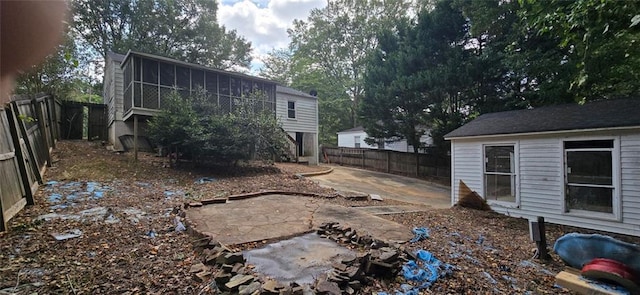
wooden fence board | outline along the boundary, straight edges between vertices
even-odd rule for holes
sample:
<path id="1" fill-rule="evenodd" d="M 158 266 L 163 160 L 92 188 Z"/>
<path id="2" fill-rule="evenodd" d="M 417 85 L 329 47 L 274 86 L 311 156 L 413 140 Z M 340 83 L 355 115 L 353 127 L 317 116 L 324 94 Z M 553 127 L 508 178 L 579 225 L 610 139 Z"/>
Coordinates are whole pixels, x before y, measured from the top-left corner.
<path id="1" fill-rule="evenodd" d="M 417 154 L 393 151 L 359 148 L 335 148 L 323 147 L 323 153 L 326 163 L 352 166 L 372 170 L 395 174 L 418 177 L 430 177 L 442 179 L 446 181 L 450 178 L 450 157 L 434 154 Z"/>
<path id="2" fill-rule="evenodd" d="M 6 231 L 6 222 L 27 205 L 34 205 L 33 195 L 42 181 L 42 174 L 51 161 L 50 153 L 59 137 L 59 129 L 57 119 L 61 111 L 60 106 L 50 95 L 43 95 L 36 96 L 24 96 L 16 97 L 4 108 L 0 108 L 0 231 Z"/>
<path id="3" fill-rule="evenodd" d="M 23 203 L 24 188 L 19 169 L 15 150 L 6 111 L 3 109 L 0 110 L 0 135 L 0 212 L 0 231 L 6 230 L 6 222 L 18 212 L 26 203 L 26 199 Z"/>

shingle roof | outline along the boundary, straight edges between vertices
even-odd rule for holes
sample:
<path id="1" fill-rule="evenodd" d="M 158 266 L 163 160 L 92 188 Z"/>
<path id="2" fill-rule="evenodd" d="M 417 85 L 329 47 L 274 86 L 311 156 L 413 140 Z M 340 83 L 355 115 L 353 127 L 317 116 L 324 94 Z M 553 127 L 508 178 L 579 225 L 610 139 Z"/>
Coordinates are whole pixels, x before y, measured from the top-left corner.
<path id="1" fill-rule="evenodd" d="M 284 93 L 294 95 L 317 99 L 317 97 L 311 95 L 301 91 L 291 88 L 279 85 L 277 85 L 276 88 L 276 92 Z"/>
<path id="2" fill-rule="evenodd" d="M 108 56 L 114 61 L 118 62 L 122 62 L 124 60 L 125 56 L 126 55 L 124 55 L 109 51 L 108 53 L 107 51 L 107 56 Z"/>
<path id="3" fill-rule="evenodd" d="M 343 130 L 336 133 L 356 132 L 363 131 L 364 131 L 364 127 L 363 126 L 360 126 L 353 128 L 345 130 Z"/>
<path id="4" fill-rule="evenodd" d="M 453 138 L 487 135 L 493 135 L 527 133 L 589 129 L 640 126 L 640 99 L 617 99 L 615 100 L 605 100 L 588 103 L 583 105 L 575 104 L 568 104 L 542 107 L 533 109 L 510 111 L 484 114 L 444 136 L 448 139 Z"/>

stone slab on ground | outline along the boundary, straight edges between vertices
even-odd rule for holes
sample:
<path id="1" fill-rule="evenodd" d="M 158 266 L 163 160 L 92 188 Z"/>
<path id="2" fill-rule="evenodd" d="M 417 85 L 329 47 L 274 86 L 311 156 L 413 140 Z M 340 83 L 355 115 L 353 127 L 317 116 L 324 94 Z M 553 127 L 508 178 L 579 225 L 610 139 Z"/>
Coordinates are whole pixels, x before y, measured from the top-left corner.
<path id="1" fill-rule="evenodd" d="M 213 204 L 187 209 L 187 217 L 197 231 L 204 233 L 224 244 L 230 245 L 278 238 L 296 235 L 317 229 L 323 222 L 338 222 L 343 225 L 349 226 L 361 232 L 366 232 L 379 239 L 390 241 L 407 241 L 414 236 L 408 227 L 370 214 L 362 210 L 340 206 L 319 198 L 281 195 L 269 195 L 254 198 L 232 201 L 221 204 Z"/>

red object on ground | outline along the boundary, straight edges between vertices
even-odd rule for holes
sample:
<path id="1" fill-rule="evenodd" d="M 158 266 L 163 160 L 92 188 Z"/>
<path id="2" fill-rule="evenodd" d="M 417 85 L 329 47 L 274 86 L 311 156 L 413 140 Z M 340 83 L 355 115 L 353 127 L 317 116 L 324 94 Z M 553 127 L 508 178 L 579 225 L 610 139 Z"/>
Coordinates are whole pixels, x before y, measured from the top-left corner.
<path id="1" fill-rule="evenodd" d="M 580 273 L 585 277 L 594 279 L 605 280 L 616 283 L 626 288 L 634 294 L 638 289 L 637 281 L 638 283 L 638 278 L 631 269 L 619 261 L 603 258 L 597 258 L 584 265 Z"/>

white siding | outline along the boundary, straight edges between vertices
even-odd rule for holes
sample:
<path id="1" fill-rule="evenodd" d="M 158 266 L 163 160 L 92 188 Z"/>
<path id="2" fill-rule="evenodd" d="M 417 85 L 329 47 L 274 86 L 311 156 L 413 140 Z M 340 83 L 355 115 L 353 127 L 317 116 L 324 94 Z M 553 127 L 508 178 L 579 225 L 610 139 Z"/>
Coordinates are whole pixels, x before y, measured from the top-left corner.
<path id="1" fill-rule="evenodd" d="M 633 134 L 631 135 L 625 135 L 621 136 L 620 153 L 621 168 L 622 198 L 622 221 L 634 226 L 636 230 L 636 235 L 639 235 L 640 229 L 640 134 Z"/>
<path id="2" fill-rule="evenodd" d="M 304 144 L 304 156 L 308 158 L 309 164 L 314 165 L 318 164 L 318 109 L 317 98 L 298 95 L 276 91 L 276 115 L 283 128 L 292 138 L 296 139 L 296 132 L 302 132 Z M 288 101 L 295 101 L 295 118 L 288 118 Z"/>
<path id="3" fill-rule="evenodd" d="M 454 141 L 452 144 L 452 154 L 456 158 L 452 157 L 452 186 L 451 190 L 452 194 L 452 203 L 457 203 L 458 198 L 459 184 L 462 180 L 471 190 L 475 191 L 481 195 L 483 195 L 483 175 L 482 144 L 478 142 Z"/>
<path id="4" fill-rule="evenodd" d="M 564 183 L 564 153 L 562 144 L 564 140 L 587 136 L 617 136 L 612 132 L 587 134 L 573 133 L 573 134 L 518 137 L 504 138 L 462 139 L 452 140 L 452 203 L 457 202 L 458 184 L 461 179 L 473 190 L 484 196 L 483 186 L 482 145 L 509 141 L 516 142 L 519 149 L 518 174 L 520 201 L 519 208 L 491 205 L 495 211 L 515 217 L 532 219 L 542 215 L 548 222 L 611 232 L 640 236 L 640 129 L 634 133 L 626 132 L 617 137 L 620 141 L 620 170 L 613 172 L 621 175 L 620 195 L 622 207 L 620 221 L 600 219 L 566 214 L 562 210 Z"/>
<path id="5" fill-rule="evenodd" d="M 371 145 L 366 143 L 365 139 L 370 136 L 364 131 L 344 131 L 338 133 L 338 147 L 355 147 L 355 136 L 360 136 L 360 147 L 365 148 L 378 149 L 378 144 Z M 385 150 L 389 150 L 403 152 L 408 152 L 413 153 L 413 146 L 409 145 L 406 140 L 401 140 L 389 143 L 385 142 L 384 147 Z M 421 142 L 423 142 L 428 146 L 432 145 L 432 140 L 430 136 L 424 134 L 421 138 Z"/>
<path id="6" fill-rule="evenodd" d="M 287 93 L 277 92 L 276 97 L 276 113 L 279 120 L 282 124 L 284 130 L 288 132 L 295 132 L 318 133 L 317 101 L 317 99 L 289 94 Z M 296 118 L 294 119 L 288 118 L 287 110 L 287 105 L 288 101 L 295 101 L 295 106 Z"/>
<path id="7" fill-rule="evenodd" d="M 521 208 L 525 208 L 533 213 L 540 214 L 547 212 L 554 212 L 561 213 L 563 180 L 563 153 L 561 144 L 559 139 L 555 138 L 540 139 L 519 140 L 519 162 L 520 202 Z"/>
<path id="8" fill-rule="evenodd" d="M 346 147 L 355 148 L 355 143 L 356 137 L 359 137 L 360 147 L 363 148 L 367 148 L 378 149 L 377 145 L 370 145 L 365 142 L 365 140 L 368 136 L 365 131 L 352 131 L 348 132 L 342 132 L 338 133 L 338 147 Z"/>
<path id="9" fill-rule="evenodd" d="M 123 125 L 117 123 L 122 121 L 123 109 L 123 72 L 120 67 L 120 63 L 112 60 L 108 55 L 105 63 L 103 93 L 103 97 L 104 101 L 107 105 L 108 118 L 108 130 L 109 142 L 113 145 L 116 150 L 122 150 L 122 147 L 117 137 L 122 134 L 123 130 L 121 130 Z"/>
<path id="10" fill-rule="evenodd" d="M 115 63 L 113 69 L 114 67 L 114 76 L 115 98 L 115 116 L 116 120 L 121 120 L 124 112 L 123 105 L 124 88 L 123 81 L 123 71 L 120 66 L 120 63 Z"/>

